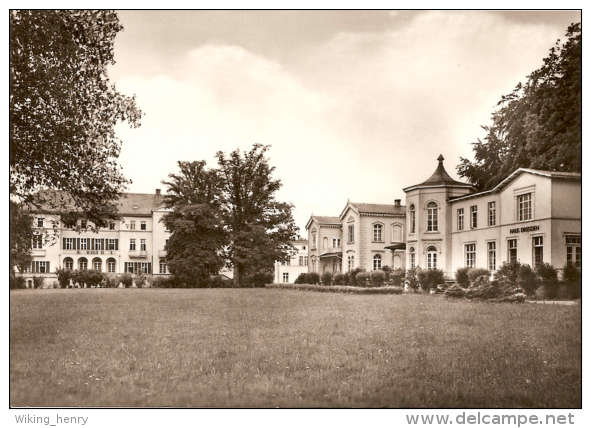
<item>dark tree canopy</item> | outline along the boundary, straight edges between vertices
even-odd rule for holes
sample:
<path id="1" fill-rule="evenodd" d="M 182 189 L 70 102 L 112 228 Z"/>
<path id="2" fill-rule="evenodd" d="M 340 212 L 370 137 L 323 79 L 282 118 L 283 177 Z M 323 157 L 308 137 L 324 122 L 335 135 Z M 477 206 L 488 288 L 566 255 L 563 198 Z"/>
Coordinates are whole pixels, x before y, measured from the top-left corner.
<path id="1" fill-rule="evenodd" d="M 106 71 L 107 65 L 114 64 L 113 47 L 115 37 L 122 28 L 116 15 L 113 11 L 21 10 L 10 10 L 10 195 L 29 205 L 38 206 L 51 204 L 55 210 L 72 203 L 97 225 L 104 225 L 103 219 L 114 215 L 113 205 L 128 183 L 116 162 L 122 142 L 115 136 L 114 127 L 119 121 L 126 121 L 132 126 L 138 126 L 141 113 L 136 106 L 134 98 L 121 95 L 109 81 Z M 65 196 L 62 200 L 43 200 L 43 188 L 63 191 Z"/>
<path id="2" fill-rule="evenodd" d="M 518 84 L 511 94 L 504 96 L 498 104 L 499 108 L 492 114 L 493 125 L 482 128 L 488 131 L 484 141 L 473 142 L 474 162 L 463 158 L 457 168 L 459 175 L 466 178 L 480 190 L 492 188 L 515 170 L 521 167 L 553 171 L 572 172 L 582 172 L 582 67 L 581 24 L 572 24 L 566 33 L 567 41 L 563 44 L 558 41 L 544 60 L 543 66 L 529 75 L 525 85 Z"/>
<path id="3" fill-rule="evenodd" d="M 22 271 L 31 265 L 32 258 L 31 251 L 31 246 L 33 235 L 32 224 L 33 220 L 30 214 L 23 210 L 20 204 L 10 201 L 9 202 L 10 207 L 9 220 L 10 250 L 10 260 L 9 265 L 11 274 L 15 273 L 15 268 Z"/>
<path id="4" fill-rule="evenodd" d="M 221 151 L 216 154 L 223 191 L 223 213 L 230 240 L 228 255 L 230 263 L 234 268 L 234 279 L 238 285 L 242 285 L 245 274 L 272 269 L 275 261 L 289 259 L 293 250 L 288 241 L 295 239 L 298 231 L 292 216 L 292 204 L 277 201 L 274 196 L 281 186 L 281 181 L 272 179 L 272 174 L 275 168 L 270 166 L 265 155 L 270 146 L 255 144 L 251 150 L 242 154 L 238 149 L 227 155 Z"/>
<path id="5" fill-rule="evenodd" d="M 221 186 L 217 171 L 206 169 L 204 160 L 199 162 L 178 162 L 180 174 L 169 174 L 170 181 L 162 182 L 169 187 L 164 199 L 166 207 L 173 209 L 162 218 L 168 229 L 172 232 L 166 248 L 167 252 L 167 263 L 172 274 L 182 282 L 191 286 L 201 286 L 210 275 L 217 274 L 224 264 L 223 249 L 227 242 L 227 237 L 221 221 Z"/>

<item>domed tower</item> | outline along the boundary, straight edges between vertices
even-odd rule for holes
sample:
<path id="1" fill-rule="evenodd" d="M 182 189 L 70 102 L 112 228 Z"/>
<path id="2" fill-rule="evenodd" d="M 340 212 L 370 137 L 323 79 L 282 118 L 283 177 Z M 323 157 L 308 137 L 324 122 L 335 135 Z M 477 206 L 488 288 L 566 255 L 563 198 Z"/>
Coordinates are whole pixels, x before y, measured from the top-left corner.
<path id="1" fill-rule="evenodd" d="M 437 168 L 430 178 L 423 182 L 403 189 L 406 194 L 407 221 L 406 252 L 406 269 L 419 266 L 423 269 L 442 269 L 448 277 L 453 277 L 451 270 L 451 233 L 452 215 L 450 211 L 448 202 L 450 198 L 466 195 L 475 191 L 472 185 L 453 180 L 446 171 L 443 165 L 444 157 L 439 155 Z"/>

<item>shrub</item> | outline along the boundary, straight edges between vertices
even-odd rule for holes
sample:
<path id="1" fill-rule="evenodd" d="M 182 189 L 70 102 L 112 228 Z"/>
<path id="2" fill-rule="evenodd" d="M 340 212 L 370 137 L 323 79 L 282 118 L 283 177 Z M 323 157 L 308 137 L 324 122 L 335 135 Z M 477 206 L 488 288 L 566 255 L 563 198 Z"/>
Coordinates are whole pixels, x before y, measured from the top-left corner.
<path id="1" fill-rule="evenodd" d="M 517 281 L 519 272 L 522 265 L 518 262 L 509 263 L 505 261 L 497 271 L 494 276 L 496 280 L 503 281 L 515 284 Z"/>
<path id="2" fill-rule="evenodd" d="M 122 283 L 125 288 L 131 287 L 133 282 L 133 278 L 131 274 L 129 273 L 124 273 L 119 276 L 119 282 Z"/>
<path id="3" fill-rule="evenodd" d="M 381 269 L 384 273 L 385 274 L 385 278 L 384 281 L 388 281 L 391 279 L 391 275 L 392 271 L 393 271 L 391 267 L 387 265 L 385 265 L 381 267 Z"/>
<path id="4" fill-rule="evenodd" d="M 305 284 L 309 282 L 308 278 L 310 274 L 306 273 L 301 273 L 296 279 L 294 282 L 294 284 Z"/>
<path id="5" fill-rule="evenodd" d="M 56 268 L 55 271 L 57 275 L 58 282 L 61 288 L 67 288 L 69 285 L 72 278 L 72 270 L 70 270 L 63 268 Z"/>
<path id="6" fill-rule="evenodd" d="M 13 274 L 9 275 L 9 288 L 12 289 L 22 289 L 26 288 L 26 280 L 22 276 L 12 275 Z"/>
<path id="7" fill-rule="evenodd" d="M 543 286 L 539 286 L 535 291 L 535 298 L 538 300 L 545 300 L 549 298 L 548 293 L 546 287 L 542 285 Z"/>
<path id="8" fill-rule="evenodd" d="M 171 275 L 166 275 L 168 276 L 158 276 L 154 277 L 153 286 L 153 287 L 162 288 L 174 288 L 178 286 L 177 282 L 175 277 Z"/>
<path id="9" fill-rule="evenodd" d="M 336 285 L 345 285 L 345 279 L 346 275 L 342 273 L 338 272 L 336 272 L 333 277 L 333 284 Z"/>
<path id="10" fill-rule="evenodd" d="M 348 272 L 348 284 L 351 286 L 356 286 L 358 285 L 357 278 L 357 274 L 366 271 L 363 269 L 358 267 Z"/>
<path id="11" fill-rule="evenodd" d="M 428 270 L 422 270 L 417 274 L 421 288 L 424 290 L 431 288 L 436 288 L 440 284 L 445 283 L 445 275 L 443 270 L 435 269 Z"/>
<path id="12" fill-rule="evenodd" d="M 266 288 L 285 289 L 305 291 L 331 292 L 353 294 L 401 294 L 404 290 L 400 287 L 391 287 L 387 286 L 366 288 L 362 287 L 342 286 L 332 285 L 334 286 L 328 286 L 305 284 L 290 284 L 282 283 L 278 284 L 274 283 L 266 286 Z"/>
<path id="13" fill-rule="evenodd" d="M 35 289 L 40 288 L 42 288 L 44 282 L 44 278 L 40 276 L 33 276 L 33 286 Z"/>
<path id="14" fill-rule="evenodd" d="M 313 285 L 321 283 L 320 282 L 320 276 L 317 272 L 313 272 L 308 274 L 308 283 Z"/>
<path id="15" fill-rule="evenodd" d="M 111 273 L 104 273 L 103 276 L 102 287 L 111 288 L 116 288 L 119 284 L 119 277 L 117 274 Z"/>
<path id="16" fill-rule="evenodd" d="M 535 291 L 539 284 L 536 275 L 530 266 L 526 264 L 520 266 L 517 273 L 516 286 L 520 287 L 524 290 L 527 295 L 534 295 Z"/>
<path id="17" fill-rule="evenodd" d="M 470 268 L 466 267 L 461 267 L 463 268 L 458 268 L 456 271 L 455 278 L 456 282 L 460 287 L 465 288 L 469 287 L 470 285 L 470 280 L 468 272 L 469 272 Z"/>
<path id="18" fill-rule="evenodd" d="M 581 271 L 577 267 L 572 264 L 567 264 L 563 268 L 562 275 L 564 294 L 566 298 L 581 298 Z"/>
<path id="19" fill-rule="evenodd" d="M 419 286 L 420 286 L 419 277 L 422 276 L 422 269 L 418 266 L 408 270 L 406 276 L 405 284 L 410 290 L 414 290 L 414 291 L 418 290 Z"/>
<path id="20" fill-rule="evenodd" d="M 268 284 L 272 283 L 274 279 L 274 274 L 271 272 L 259 272 L 251 274 L 245 275 L 244 282 L 244 287 L 263 287 Z"/>
<path id="21" fill-rule="evenodd" d="M 327 286 L 332 284 L 332 277 L 333 277 L 332 273 L 328 272 L 324 272 L 322 275 L 321 279 L 322 285 L 326 285 Z"/>
<path id="22" fill-rule="evenodd" d="M 369 274 L 364 271 L 362 271 L 356 274 L 356 286 L 361 287 L 365 287 L 369 284 L 367 284 L 369 278 Z"/>
<path id="23" fill-rule="evenodd" d="M 147 275 L 143 273 L 140 273 L 135 276 L 135 285 L 138 287 L 143 287 L 146 285 L 147 281 Z"/>
<path id="24" fill-rule="evenodd" d="M 382 270 L 375 270 L 370 272 L 370 279 L 373 287 L 379 287 L 383 286 L 386 279 L 386 273 Z"/>
<path id="25" fill-rule="evenodd" d="M 447 288 L 447 289 L 444 294 L 444 297 L 449 298 L 465 298 L 466 296 L 466 290 L 458 284 L 456 283 Z"/>
<path id="26" fill-rule="evenodd" d="M 396 269 L 395 269 L 390 272 L 390 281 L 391 279 L 393 285 L 398 287 L 402 287 L 404 285 L 404 281 L 406 274 L 406 273 L 405 269 L 400 268 Z"/>
<path id="27" fill-rule="evenodd" d="M 551 264 L 547 263 L 542 263 L 536 267 L 536 275 L 539 280 L 540 285 L 545 287 L 546 291 L 547 298 L 552 299 L 556 298 L 558 293 L 558 278 L 557 271 Z"/>
<path id="28" fill-rule="evenodd" d="M 472 268 L 468 270 L 468 276 L 471 283 L 475 283 L 476 279 L 482 276 L 490 277 L 490 271 L 486 269 L 482 268 Z"/>

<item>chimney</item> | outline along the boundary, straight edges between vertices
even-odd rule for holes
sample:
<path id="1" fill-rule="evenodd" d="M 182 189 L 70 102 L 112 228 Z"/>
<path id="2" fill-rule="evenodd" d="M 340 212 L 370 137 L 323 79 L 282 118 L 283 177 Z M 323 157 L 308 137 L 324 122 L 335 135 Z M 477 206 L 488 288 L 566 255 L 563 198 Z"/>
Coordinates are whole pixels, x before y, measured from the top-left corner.
<path id="1" fill-rule="evenodd" d="M 396 207 L 400 207 L 401 205 L 401 199 L 396 199 L 394 200 L 394 204 Z"/>
<path id="2" fill-rule="evenodd" d="M 161 193 L 161 189 L 156 189 L 155 192 L 155 203 L 158 207 L 161 204 L 162 200 Z"/>
<path id="3" fill-rule="evenodd" d="M 156 190 L 155 192 L 157 197 L 160 197 L 161 195 L 161 189 L 156 189 Z"/>

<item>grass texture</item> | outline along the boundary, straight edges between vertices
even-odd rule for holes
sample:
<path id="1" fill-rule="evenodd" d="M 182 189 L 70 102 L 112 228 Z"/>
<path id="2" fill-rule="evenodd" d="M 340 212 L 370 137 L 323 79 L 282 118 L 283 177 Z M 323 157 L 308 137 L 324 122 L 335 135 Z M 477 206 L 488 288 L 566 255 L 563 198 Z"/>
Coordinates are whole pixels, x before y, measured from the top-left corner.
<path id="1" fill-rule="evenodd" d="M 10 405 L 40 407 L 318 407 L 489 408 L 493 407 L 566 408 L 581 407 L 581 306 L 494 304 L 447 300 L 435 295 L 360 295 L 337 293 L 307 293 L 278 289 L 77 289 L 73 290 L 11 290 L 10 295 Z"/>

